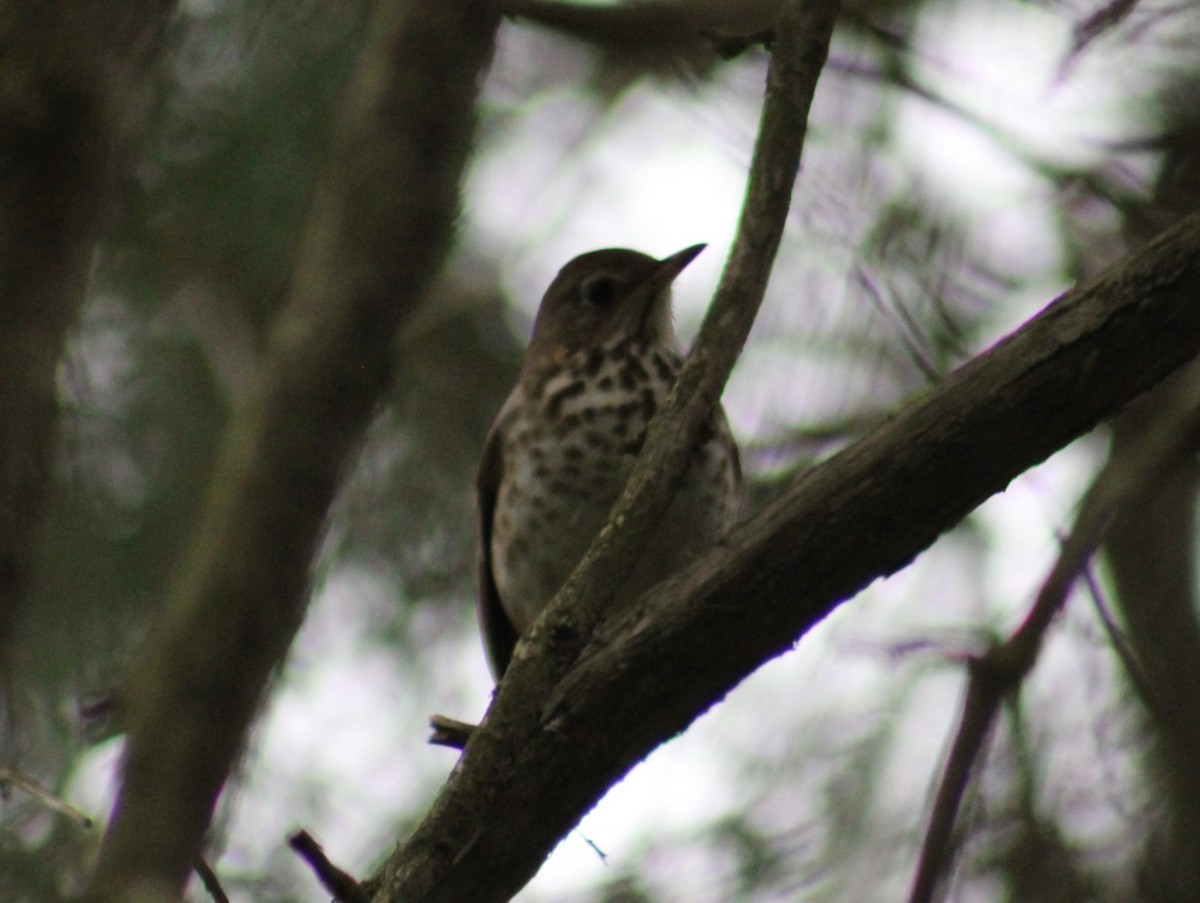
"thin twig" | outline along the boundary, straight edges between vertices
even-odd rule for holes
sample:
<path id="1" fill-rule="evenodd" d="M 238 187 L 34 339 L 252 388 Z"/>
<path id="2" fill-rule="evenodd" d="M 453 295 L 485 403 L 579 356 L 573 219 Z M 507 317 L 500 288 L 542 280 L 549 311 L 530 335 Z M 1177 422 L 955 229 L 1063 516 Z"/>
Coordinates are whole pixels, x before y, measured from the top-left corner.
<path id="1" fill-rule="evenodd" d="M 217 903 L 229 903 L 229 899 L 223 888 L 215 871 L 203 857 L 198 857 L 194 866 L 194 870 L 211 897 Z"/>
<path id="2" fill-rule="evenodd" d="M 338 903 L 368 903 L 369 897 L 358 880 L 332 863 L 326 855 L 323 849 L 307 831 L 300 830 L 288 838 L 288 844 L 312 869 L 322 884 Z"/>
<path id="3" fill-rule="evenodd" d="M 1097 579 L 1089 566 L 1085 571 L 1083 577 L 1096 611 L 1114 652 L 1124 668 L 1129 681 L 1145 709 L 1154 717 L 1160 720 L 1166 718 L 1165 709 L 1155 691 L 1125 633 L 1116 622 Z"/>
<path id="4" fill-rule="evenodd" d="M 1064 80 L 1085 49 L 1101 36 L 1117 27 L 1127 19 L 1137 7 L 1139 0 L 1111 0 L 1077 23 L 1072 30 L 1072 43 L 1059 66 L 1056 80 L 1060 82 Z"/>
<path id="5" fill-rule="evenodd" d="M 577 830 L 576 832 L 590 849 L 591 848 L 600 860 L 602 864 L 608 865 L 608 855 L 596 842 L 586 835 Z"/>
<path id="6" fill-rule="evenodd" d="M 90 829 L 95 826 L 93 819 L 52 792 L 39 782 L 8 766 L 0 764 L 0 785 L 10 784 L 22 790 L 48 808 L 66 816 L 84 829 Z"/>
<path id="7" fill-rule="evenodd" d="M 477 729 L 476 725 L 450 718 L 446 716 L 436 714 L 430 717 L 430 725 L 432 732 L 427 742 L 432 745 L 443 746 L 460 750 L 464 749 L 472 733 Z"/>

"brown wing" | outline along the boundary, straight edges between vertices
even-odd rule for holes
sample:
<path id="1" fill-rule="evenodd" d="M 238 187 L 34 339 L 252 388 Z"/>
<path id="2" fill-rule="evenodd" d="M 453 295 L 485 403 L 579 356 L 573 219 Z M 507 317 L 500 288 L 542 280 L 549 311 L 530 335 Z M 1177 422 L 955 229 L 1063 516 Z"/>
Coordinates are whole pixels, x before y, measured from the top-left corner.
<path id="1" fill-rule="evenodd" d="M 476 578 L 476 609 L 479 626 L 493 676 L 499 681 L 507 667 L 518 638 L 517 630 L 503 609 L 492 571 L 491 538 L 494 512 L 503 463 L 503 444 L 500 425 L 509 406 L 506 404 L 491 431 L 486 442 L 476 480 L 477 534 Z"/>

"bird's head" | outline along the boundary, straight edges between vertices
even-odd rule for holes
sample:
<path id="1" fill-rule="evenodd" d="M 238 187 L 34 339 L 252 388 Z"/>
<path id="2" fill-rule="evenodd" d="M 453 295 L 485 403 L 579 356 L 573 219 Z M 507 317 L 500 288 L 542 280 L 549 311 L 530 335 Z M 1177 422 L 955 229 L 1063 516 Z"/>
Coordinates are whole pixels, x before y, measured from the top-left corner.
<path id="1" fill-rule="evenodd" d="M 675 344 L 671 315 L 671 286 L 676 277 L 706 246 L 698 243 L 660 260 L 633 250 L 613 248 L 594 251 L 576 257 L 561 269 L 543 296 L 536 318 L 529 353 L 530 358 L 563 358 L 587 349 L 609 347 L 627 340 L 648 346 L 665 345 L 673 349 Z"/>

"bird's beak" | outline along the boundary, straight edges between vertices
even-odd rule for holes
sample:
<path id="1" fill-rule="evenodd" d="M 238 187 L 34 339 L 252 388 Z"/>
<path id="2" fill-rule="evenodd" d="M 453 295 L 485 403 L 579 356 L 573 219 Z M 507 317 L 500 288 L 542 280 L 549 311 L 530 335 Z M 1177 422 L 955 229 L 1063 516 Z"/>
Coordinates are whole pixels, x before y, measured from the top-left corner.
<path id="1" fill-rule="evenodd" d="M 702 243 L 688 247 L 661 260 L 651 275 L 651 281 L 656 291 L 671 284 L 688 264 L 693 260 L 706 248 L 706 244 Z"/>
<path id="2" fill-rule="evenodd" d="M 687 265 L 705 248 L 706 244 L 697 244 L 677 252 L 659 261 L 643 284 L 647 291 L 639 319 L 637 333 L 645 338 L 661 340 L 672 335 L 671 316 L 671 284 Z"/>

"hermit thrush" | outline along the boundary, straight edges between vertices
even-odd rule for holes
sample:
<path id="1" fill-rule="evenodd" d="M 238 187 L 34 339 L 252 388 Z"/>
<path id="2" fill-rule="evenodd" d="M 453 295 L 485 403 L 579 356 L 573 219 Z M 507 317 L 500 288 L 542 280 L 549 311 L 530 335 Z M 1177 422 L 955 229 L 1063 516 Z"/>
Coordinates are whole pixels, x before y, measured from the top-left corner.
<path id="1" fill-rule="evenodd" d="M 674 279 L 705 247 L 697 244 L 661 260 L 631 250 L 605 249 L 578 256 L 563 267 L 543 296 L 517 383 L 494 422 L 485 447 L 477 482 L 479 527 L 477 611 L 493 673 L 498 679 L 506 669 L 516 642 L 566 580 L 604 524 L 622 490 L 643 443 L 648 422 L 669 395 L 682 362 L 671 323 L 671 286 Z M 742 481 L 738 452 L 719 404 L 660 527 L 628 570 L 618 592 L 629 598 L 649 588 L 703 549 L 726 529 L 742 502 Z"/>

